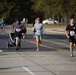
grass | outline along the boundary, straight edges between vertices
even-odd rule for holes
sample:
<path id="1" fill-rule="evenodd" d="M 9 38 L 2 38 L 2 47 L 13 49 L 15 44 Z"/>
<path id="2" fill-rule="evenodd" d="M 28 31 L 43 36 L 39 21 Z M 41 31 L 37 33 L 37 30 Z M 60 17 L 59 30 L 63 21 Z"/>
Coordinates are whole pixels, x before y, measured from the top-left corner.
<path id="1" fill-rule="evenodd" d="M 31 24 L 29 24 L 25 27 L 30 28 L 32 28 L 33 25 Z"/>
<path id="2" fill-rule="evenodd" d="M 64 25 L 59 25 L 53 24 L 55 25 L 44 25 L 44 28 L 62 28 L 67 26 Z"/>

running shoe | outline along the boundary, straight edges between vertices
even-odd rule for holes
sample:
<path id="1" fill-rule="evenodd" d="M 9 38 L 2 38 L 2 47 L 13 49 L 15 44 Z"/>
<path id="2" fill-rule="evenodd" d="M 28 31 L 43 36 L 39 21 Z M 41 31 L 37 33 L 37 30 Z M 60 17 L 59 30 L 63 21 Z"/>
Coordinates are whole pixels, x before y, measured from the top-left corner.
<path id="1" fill-rule="evenodd" d="M 37 48 L 37 53 L 39 50 L 39 48 Z"/>
<path id="2" fill-rule="evenodd" d="M 72 53 L 70 53 L 70 56 L 73 57 L 75 55 Z"/>

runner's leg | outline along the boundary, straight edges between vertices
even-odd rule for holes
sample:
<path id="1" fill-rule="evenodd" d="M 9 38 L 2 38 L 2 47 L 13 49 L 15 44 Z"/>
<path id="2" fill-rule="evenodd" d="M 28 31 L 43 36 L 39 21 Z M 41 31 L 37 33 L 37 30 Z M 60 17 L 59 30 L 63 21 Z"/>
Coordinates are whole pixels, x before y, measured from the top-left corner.
<path id="1" fill-rule="evenodd" d="M 39 44 L 43 43 L 42 42 L 42 35 L 40 35 L 39 38 Z"/>
<path id="2" fill-rule="evenodd" d="M 5 30 L 3 26 L 1 29 L 1 33 L 4 34 L 4 30 Z"/>
<path id="3" fill-rule="evenodd" d="M 74 44 L 74 47 L 76 47 L 76 44 Z"/>
<path id="4" fill-rule="evenodd" d="M 16 37 L 16 50 L 18 50 L 18 49 L 19 45 L 18 47 L 20 41 L 19 37 Z"/>
<path id="5" fill-rule="evenodd" d="M 24 42 L 25 37 L 25 33 L 22 33 L 22 39 Z"/>
<path id="6" fill-rule="evenodd" d="M 70 55 L 72 58 L 73 54 L 73 42 L 70 42 Z"/>
<path id="7" fill-rule="evenodd" d="M 23 41 L 25 38 L 25 32 L 23 35 Z"/>
<path id="8" fill-rule="evenodd" d="M 34 36 L 36 37 L 36 41 L 37 51 L 39 51 L 39 37 L 38 36 Z"/>
<path id="9" fill-rule="evenodd" d="M 76 47 L 76 38 L 74 41 L 74 47 Z"/>

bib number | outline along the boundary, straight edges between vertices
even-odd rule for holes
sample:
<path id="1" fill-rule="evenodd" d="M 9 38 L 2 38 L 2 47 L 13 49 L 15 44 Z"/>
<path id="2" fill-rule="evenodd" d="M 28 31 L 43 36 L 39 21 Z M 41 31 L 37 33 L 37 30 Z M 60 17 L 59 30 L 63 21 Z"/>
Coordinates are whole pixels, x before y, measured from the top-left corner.
<path id="1" fill-rule="evenodd" d="M 41 33 L 41 31 L 39 30 L 37 30 L 37 33 Z"/>
<path id="2" fill-rule="evenodd" d="M 70 36 L 74 36 L 75 35 L 75 31 L 70 31 Z"/>
<path id="3" fill-rule="evenodd" d="M 16 28 L 16 31 L 18 32 L 22 31 L 18 28 Z"/>

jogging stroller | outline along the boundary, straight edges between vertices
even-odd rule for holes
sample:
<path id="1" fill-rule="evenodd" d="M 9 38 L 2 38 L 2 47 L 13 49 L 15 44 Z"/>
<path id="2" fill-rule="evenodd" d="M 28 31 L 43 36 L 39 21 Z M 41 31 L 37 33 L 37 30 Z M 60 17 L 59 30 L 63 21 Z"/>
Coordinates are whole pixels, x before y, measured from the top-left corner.
<path id="1" fill-rule="evenodd" d="M 8 45 L 8 49 L 10 47 L 15 47 L 16 45 L 16 34 L 14 33 L 9 33 Z M 19 42 L 19 48 L 21 48 L 21 39 Z"/>

